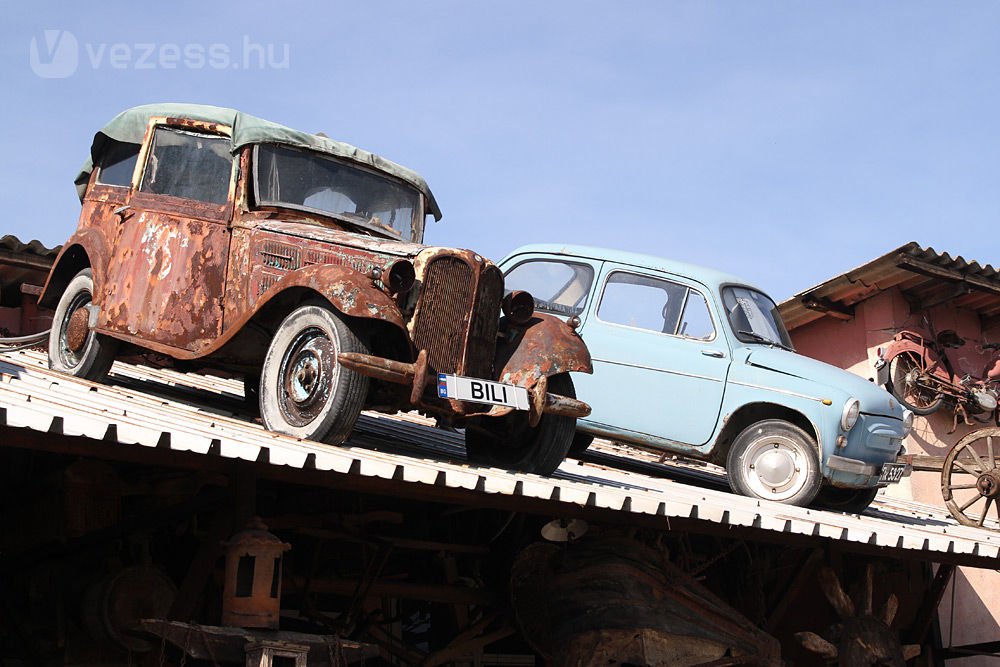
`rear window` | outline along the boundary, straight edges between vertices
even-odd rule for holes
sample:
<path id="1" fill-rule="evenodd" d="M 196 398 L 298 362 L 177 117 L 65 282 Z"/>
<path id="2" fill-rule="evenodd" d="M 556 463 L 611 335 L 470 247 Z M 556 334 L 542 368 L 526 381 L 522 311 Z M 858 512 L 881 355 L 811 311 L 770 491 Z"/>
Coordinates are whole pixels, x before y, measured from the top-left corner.
<path id="1" fill-rule="evenodd" d="M 97 178 L 97 182 L 103 185 L 123 187 L 130 187 L 140 148 L 139 144 L 111 141 L 106 146 L 100 161 Z"/>

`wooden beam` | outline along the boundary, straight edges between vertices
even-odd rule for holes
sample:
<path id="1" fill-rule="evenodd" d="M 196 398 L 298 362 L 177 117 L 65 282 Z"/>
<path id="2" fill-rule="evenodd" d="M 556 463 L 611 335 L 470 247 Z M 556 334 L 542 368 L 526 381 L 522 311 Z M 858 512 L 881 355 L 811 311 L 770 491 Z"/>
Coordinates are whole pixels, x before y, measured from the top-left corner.
<path id="1" fill-rule="evenodd" d="M 484 555 L 490 553 L 489 547 L 479 545 L 452 543 L 412 539 L 385 535 L 371 534 L 360 536 L 341 530 L 322 528 L 303 528 L 298 530 L 301 534 L 325 540 L 361 543 L 382 543 L 391 545 L 397 549 L 423 551 Z"/>
<path id="2" fill-rule="evenodd" d="M 285 643 L 309 647 L 308 665 L 318 667 L 337 667 L 331 664 L 330 655 L 334 655 L 334 664 L 338 652 L 350 665 L 368 658 L 378 657 L 380 652 L 377 646 L 339 638 L 335 636 L 268 630 L 250 630 L 239 628 L 202 625 L 157 619 L 145 619 L 139 622 L 143 630 L 156 637 L 164 639 L 184 652 L 188 656 L 196 659 L 245 664 L 245 648 L 248 643 L 265 641 Z"/>
<path id="3" fill-rule="evenodd" d="M 853 306 L 847 306 L 823 297 L 809 296 L 804 296 L 802 299 L 802 304 L 805 308 L 816 311 L 843 321 L 849 321 L 853 319 L 855 314 L 855 310 Z"/>
<path id="4" fill-rule="evenodd" d="M 948 585 L 952 580 L 957 566 L 946 564 L 940 564 L 930 586 L 925 594 L 924 599 L 913 624 L 909 639 L 910 643 L 923 644 L 936 616 L 938 607 Z"/>
<path id="5" fill-rule="evenodd" d="M 1000 294 L 1000 283 L 988 279 L 939 266 L 935 264 L 914 258 L 906 254 L 902 254 L 897 257 L 896 266 L 927 276 L 952 281 L 961 281 L 966 283 L 971 287 L 996 294 Z"/>
<path id="6" fill-rule="evenodd" d="M 762 629 L 769 633 L 773 633 L 784 618 L 790 605 L 801 592 L 806 584 L 815 581 L 815 570 L 822 560 L 823 550 L 814 548 L 804 559 L 793 581 L 786 589 L 781 599 L 770 614 Z"/>
<path id="7" fill-rule="evenodd" d="M 492 591 L 461 586 L 434 585 L 392 581 L 374 581 L 366 592 L 366 598 L 393 597 L 397 598 L 442 603 L 488 605 L 496 604 L 501 597 Z M 357 592 L 359 582 L 355 579 L 317 578 L 308 582 L 308 589 L 310 593 L 328 594 L 351 597 Z M 298 592 L 306 589 L 307 582 L 305 577 L 295 576 L 285 580 L 284 594 Z"/>
<path id="8" fill-rule="evenodd" d="M 233 513 L 231 507 L 225 506 L 215 510 L 208 533 L 202 541 L 187 571 L 168 614 L 168 619 L 178 621 L 188 621 L 194 619 L 200 605 L 201 598 L 214 570 L 215 564 L 222 552 L 224 541 L 229 538 L 233 531 Z"/>

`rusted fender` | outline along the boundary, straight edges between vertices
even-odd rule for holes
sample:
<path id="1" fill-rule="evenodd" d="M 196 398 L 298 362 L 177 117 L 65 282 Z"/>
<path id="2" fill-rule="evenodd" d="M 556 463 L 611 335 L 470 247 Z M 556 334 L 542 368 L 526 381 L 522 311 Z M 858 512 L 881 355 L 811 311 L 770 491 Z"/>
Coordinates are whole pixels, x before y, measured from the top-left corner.
<path id="1" fill-rule="evenodd" d="M 94 291 L 93 298 L 94 302 L 99 304 L 104 293 L 104 274 L 111 257 L 111 246 L 104 232 L 100 228 L 92 227 L 77 231 L 71 236 L 63 246 L 54 263 L 39 298 L 39 304 L 49 308 L 55 308 L 65 286 L 78 270 L 70 270 L 71 275 L 63 275 L 66 261 L 74 261 L 81 252 L 87 256 L 89 266 L 93 268 Z"/>
<path id="2" fill-rule="evenodd" d="M 331 265 L 315 265 L 291 272 L 282 277 L 256 306 L 256 310 L 260 309 L 265 303 L 285 290 L 296 287 L 305 287 L 319 293 L 335 308 L 346 315 L 353 317 L 383 320 L 405 330 L 405 324 L 401 312 L 390 296 L 374 286 L 372 279 L 346 267 Z"/>
<path id="3" fill-rule="evenodd" d="M 495 367 L 502 368 L 499 381 L 533 388 L 539 378 L 570 372 L 593 373 L 590 353 L 582 339 L 563 321 L 553 316 L 536 313 L 525 326 L 517 327 L 504 321 L 501 328 L 502 334 L 506 334 L 498 348 Z"/>

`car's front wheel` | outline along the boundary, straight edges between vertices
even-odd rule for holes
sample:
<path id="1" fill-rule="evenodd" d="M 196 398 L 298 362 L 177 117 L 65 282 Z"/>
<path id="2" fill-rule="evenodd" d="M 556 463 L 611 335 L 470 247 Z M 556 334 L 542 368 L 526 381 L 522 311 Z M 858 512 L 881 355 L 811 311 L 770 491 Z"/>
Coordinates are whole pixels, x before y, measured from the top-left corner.
<path id="1" fill-rule="evenodd" d="M 116 340 L 97 333 L 89 325 L 89 307 L 93 299 L 93 280 L 91 268 L 86 268 L 77 273 L 67 286 L 59 301 L 54 314 L 48 342 L 48 364 L 51 369 L 74 376 L 96 381 L 102 380 L 111 368 L 118 345 Z"/>
<path id="2" fill-rule="evenodd" d="M 347 352 L 368 353 L 367 347 L 340 315 L 321 302 L 298 307 L 282 321 L 270 344 L 262 369 L 260 387 L 260 411 L 264 424 L 268 429 L 291 436 L 336 444 L 342 442 L 349 436 L 364 404 L 369 384 L 368 378 L 340 365 L 337 354 Z"/>
<path id="3" fill-rule="evenodd" d="M 529 427 L 527 411 L 519 411 L 500 417 L 481 417 L 470 420 L 465 429 L 465 441 L 468 460 L 475 463 L 508 469 L 547 475 L 555 471 L 565 458 L 573 442 L 576 422 L 575 418 L 548 414 L 542 416 L 537 426 Z M 575 398 L 573 383 L 567 374 L 552 376 L 548 381 L 548 390 L 552 393 Z"/>
<path id="4" fill-rule="evenodd" d="M 727 472 L 730 485 L 735 493 L 795 505 L 804 506 L 812 502 L 821 488 L 822 480 L 817 446 L 813 438 L 800 428 L 788 422 L 775 419 L 754 423 L 743 430 L 731 446 L 727 459 Z"/>

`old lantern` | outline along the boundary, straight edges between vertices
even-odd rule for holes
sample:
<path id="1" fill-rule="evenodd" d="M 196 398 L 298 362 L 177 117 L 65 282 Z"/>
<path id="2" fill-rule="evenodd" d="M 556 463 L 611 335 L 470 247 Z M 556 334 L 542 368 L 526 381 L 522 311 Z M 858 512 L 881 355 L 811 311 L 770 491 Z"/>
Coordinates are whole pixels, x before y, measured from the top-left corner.
<path id="1" fill-rule="evenodd" d="M 260 519 L 255 517 L 244 531 L 236 534 L 227 542 L 225 576 L 222 610 L 222 624 L 232 626 L 277 629 L 279 624 L 282 562 L 283 553 L 291 547 L 269 532 Z"/>

